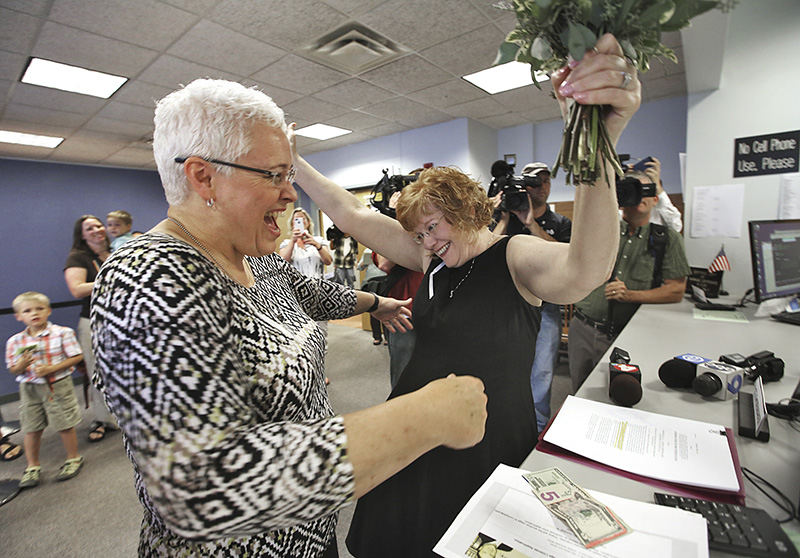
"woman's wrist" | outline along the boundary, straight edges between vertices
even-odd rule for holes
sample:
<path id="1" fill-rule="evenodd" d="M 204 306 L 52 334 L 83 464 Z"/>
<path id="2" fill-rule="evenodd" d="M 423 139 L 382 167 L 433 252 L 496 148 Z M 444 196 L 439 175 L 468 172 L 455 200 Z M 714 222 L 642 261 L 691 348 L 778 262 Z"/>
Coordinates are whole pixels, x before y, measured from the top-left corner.
<path id="1" fill-rule="evenodd" d="M 377 310 L 379 306 L 380 301 L 378 296 L 374 293 L 371 293 L 374 298 L 373 303 L 366 311 L 367 313 L 371 313 Z"/>

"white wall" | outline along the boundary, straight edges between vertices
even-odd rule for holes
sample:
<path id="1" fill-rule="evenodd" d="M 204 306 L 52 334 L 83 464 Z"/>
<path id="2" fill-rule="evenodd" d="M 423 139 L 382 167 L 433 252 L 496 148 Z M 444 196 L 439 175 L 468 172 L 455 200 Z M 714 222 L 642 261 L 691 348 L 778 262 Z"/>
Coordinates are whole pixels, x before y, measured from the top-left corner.
<path id="1" fill-rule="evenodd" d="M 684 235 L 689 264 L 705 266 L 709 264 L 723 243 L 733 270 L 724 274 L 723 287 L 733 295 L 741 297 L 746 289 L 753 286 L 748 243 L 747 220 L 777 219 L 780 174 L 733 179 L 734 138 L 738 138 L 800 129 L 800 103 L 797 98 L 800 87 L 800 74 L 797 57 L 800 52 L 800 3 L 796 0 L 742 0 L 731 13 L 721 80 L 719 89 L 713 92 L 691 94 L 688 99 L 687 130 L 687 189 L 685 200 L 690 202 L 694 187 L 744 183 L 745 195 L 740 238 L 691 238 L 689 229 Z M 687 204 L 686 224 L 688 230 L 691 217 L 691 203 Z"/>

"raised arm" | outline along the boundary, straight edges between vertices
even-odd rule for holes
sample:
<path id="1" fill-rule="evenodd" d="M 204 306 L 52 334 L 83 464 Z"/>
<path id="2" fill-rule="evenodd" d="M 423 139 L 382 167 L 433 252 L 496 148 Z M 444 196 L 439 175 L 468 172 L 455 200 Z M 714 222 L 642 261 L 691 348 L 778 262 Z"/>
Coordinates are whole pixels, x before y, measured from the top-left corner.
<path id="1" fill-rule="evenodd" d="M 363 205 L 357 198 L 321 174 L 295 152 L 294 163 L 297 173 L 296 181 L 311 197 L 324 213 L 330 217 L 340 230 L 349 234 L 366 246 L 407 268 L 419 271 L 423 269 L 423 249 L 414 243 L 411 237 L 396 220 L 371 210 Z"/>
<path id="2" fill-rule="evenodd" d="M 613 169 L 609 161 L 604 161 L 605 172 L 594 185 L 577 185 L 576 190 L 571 242 L 567 245 L 548 241 L 528 235 L 518 235 L 510 239 L 508 253 L 509 268 L 522 295 L 529 293 L 552 303 L 570 303 L 580 300 L 609 277 L 616 257 L 619 238 L 619 218 Z M 583 104 L 606 106 L 605 120 L 611 144 L 615 146 L 623 130 L 640 105 L 641 87 L 634 68 L 625 61 L 621 47 L 612 35 L 606 34 L 598 40 L 595 51 L 588 51 L 579 63 L 572 63 L 553 74 L 552 83 L 564 115 L 567 99 Z M 634 77 L 626 88 L 622 88 L 624 72 Z M 611 183 L 606 182 L 605 175 Z"/>

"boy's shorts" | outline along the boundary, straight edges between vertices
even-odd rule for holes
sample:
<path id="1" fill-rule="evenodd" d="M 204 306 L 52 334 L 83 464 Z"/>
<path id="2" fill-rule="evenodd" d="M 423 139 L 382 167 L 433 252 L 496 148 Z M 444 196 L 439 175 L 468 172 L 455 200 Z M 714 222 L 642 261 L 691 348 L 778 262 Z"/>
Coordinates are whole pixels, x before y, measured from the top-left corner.
<path id="1" fill-rule="evenodd" d="M 70 375 L 50 385 L 26 382 L 20 383 L 20 420 L 23 432 L 27 433 L 42 431 L 50 424 L 58 431 L 68 430 L 80 423 L 82 416 Z"/>

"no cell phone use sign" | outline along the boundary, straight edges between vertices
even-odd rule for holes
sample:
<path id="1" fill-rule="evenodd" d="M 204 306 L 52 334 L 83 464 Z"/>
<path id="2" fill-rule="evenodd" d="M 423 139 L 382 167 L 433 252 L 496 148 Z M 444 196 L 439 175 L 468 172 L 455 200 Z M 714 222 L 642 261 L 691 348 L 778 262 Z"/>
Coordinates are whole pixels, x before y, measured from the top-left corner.
<path id="1" fill-rule="evenodd" d="M 798 162 L 800 158 L 800 130 L 735 139 L 734 170 L 734 177 L 754 176 L 772 174 L 781 174 L 799 172 Z"/>

